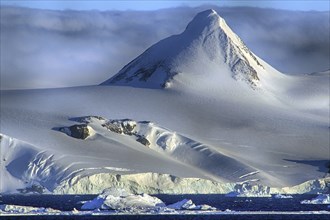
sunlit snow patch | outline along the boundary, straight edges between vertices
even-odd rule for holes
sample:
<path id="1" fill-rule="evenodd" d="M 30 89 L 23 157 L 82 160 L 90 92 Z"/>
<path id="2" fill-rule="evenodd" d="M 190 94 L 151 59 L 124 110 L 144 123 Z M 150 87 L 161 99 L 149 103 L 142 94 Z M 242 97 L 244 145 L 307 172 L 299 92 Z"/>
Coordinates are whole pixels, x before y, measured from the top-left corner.
<path id="1" fill-rule="evenodd" d="M 275 197 L 273 198 L 280 199 L 289 199 L 294 198 L 290 195 L 277 194 L 273 196 Z"/>
<path id="2" fill-rule="evenodd" d="M 146 212 L 155 212 L 159 213 L 166 212 L 173 212 L 176 210 L 194 210 L 207 211 L 216 210 L 216 208 L 205 204 L 201 205 L 195 205 L 192 200 L 186 199 L 166 206 L 164 202 L 156 197 L 144 193 L 142 194 L 128 194 L 125 190 L 121 189 L 114 188 L 104 189 L 104 191 L 94 199 L 89 201 L 83 202 L 82 210 L 114 210 L 120 212 L 139 212 L 137 213 Z"/>
<path id="3" fill-rule="evenodd" d="M 161 200 L 156 197 L 151 196 L 147 194 L 141 194 L 137 195 L 131 194 L 126 193 L 123 189 L 110 188 L 105 190 L 98 196 L 94 199 L 85 203 L 82 207 L 83 210 L 90 210 L 99 209 L 108 210 L 106 209 L 121 211 L 130 212 L 147 211 L 158 210 L 162 207 L 165 207 L 165 204 Z"/>
<path id="4" fill-rule="evenodd" d="M 242 183 L 238 183 L 234 186 L 234 190 L 233 191 L 226 194 L 226 197 L 270 197 L 271 195 L 271 188 L 260 185 L 255 185 L 251 184 L 248 182 L 244 182 Z"/>
<path id="5" fill-rule="evenodd" d="M 192 200 L 188 199 L 184 199 L 184 200 L 165 206 L 170 209 L 181 210 L 216 210 L 216 208 L 205 204 L 201 205 L 195 205 Z"/>
<path id="6" fill-rule="evenodd" d="M 3 204 L 5 205 L 0 205 L 0 214 L 38 214 L 51 213 L 60 213 L 61 211 L 54 209 L 50 208 L 38 207 L 27 206 L 13 205 Z"/>
<path id="7" fill-rule="evenodd" d="M 317 196 L 317 197 L 310 200 L 305 200 L 301 201 L 301 204 L 330 204 L 330 195 L 328 194 L 321 194 Z"/>

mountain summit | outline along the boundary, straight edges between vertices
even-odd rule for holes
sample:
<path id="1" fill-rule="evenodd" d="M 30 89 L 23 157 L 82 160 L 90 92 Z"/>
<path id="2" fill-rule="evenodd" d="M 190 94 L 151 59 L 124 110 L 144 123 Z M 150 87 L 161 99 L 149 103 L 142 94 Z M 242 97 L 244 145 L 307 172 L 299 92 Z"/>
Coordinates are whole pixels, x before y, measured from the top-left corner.
<path id="1" fill-rule="evenodd" d="M 157 88 L 166 88 L 171 86 L 174 82 L 177 75 L 188 75 L 183 78 L 201 77 L 207 73 L 226 75 L 232 79 L 238 81 L 243 81 L 253 88 L 258 87 L 259 79 L 258 73 L 263 71 L 264 67 L 256 56 L 249 50 L 238 36 L 229 28 L 224 19 L 219 16 L 216 11 L 211 9 L 198 13 L 188 25 L 183 33 L 169 37 L 156 43 L 139 56 L 122 68 L 115 76 L 104 82 L 100 85 L 124 85 L 136 87 Z"/>

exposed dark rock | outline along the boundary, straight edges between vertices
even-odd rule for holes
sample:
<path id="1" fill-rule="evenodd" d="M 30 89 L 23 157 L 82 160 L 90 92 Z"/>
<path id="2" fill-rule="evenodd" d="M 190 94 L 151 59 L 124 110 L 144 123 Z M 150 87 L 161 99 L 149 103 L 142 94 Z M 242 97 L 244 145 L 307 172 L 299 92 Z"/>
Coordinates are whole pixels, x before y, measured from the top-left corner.
<path id="1" fill-rule="evenodd" d="M 126 120 L 114 120 L 107 122 L 103 124 L 102 125 L 102 126 L 107 128 L 108 130 L 116 133 L 130 135 L 134 135 L 133 131 L 136 126 L 136 122 L 128 119 L 124 119 Z"/>
<path id="2" fill-rule="evenodd" d="M 124 133 L 123 132 L 123 130 L 121 126 L 117 124 L 115 124 L 111 122 L 107 122 L 101 125 L 106 128 L 107 130 L 120 134 Z"/>
<path id="3" fill-rule="evenodd" d="M 133 131 L 136 126 L 136 123 L 130 120 L 125 121 L 121 122 L 121 124 L 123 131 L 124 134 L 131 135 L 133 134 Z"/>
<path id="4" fill-rule="evenodd" d="M 241 59 L 240 59 L 232 66 L 233 78 L 236 79 L 243 80 L 247 82 L 252 86 L 255 87 L 256 85 L 255 81 L 259 81 L 259 78 L 256 71 L 253 67 L 250 66 L 249 62 Z"/>
<path id="5" fill-rule="evenodd" d="M 137 123 L 145 124 L 149 124 L 151 122 L 149 121 L 145 121 L 137 122 L 133 120 L 128 119 L 116 120 L 108 120 L 102 117 L 98 116 L 88 116 L 84 117 L 80 117 L 70 119 L 72 120 L 79 121 L 79 122 L 83 122 L 86 124 L 79 124 L 73 125 L 69 127 L 63 127 L 56 129 L 72 137 L 79 139 L 85 139 L 90 136 L 90 131 L 88 125 L 91 121 L 94 118 L 103 121 L 103 120 L 107 122 L 104 123 L 100 125 L 105 128 L 109 131 L 117 133 L 136 137 L 136 141 L 148 147 L 150 144 L 149 140 L 145 137 L 141 135 L 139 135 L 135 129 L 137 125 Z"/>
<path id="6" fill-rule="evenodd" d="M 70 132 L 70 134 L 67 134 L 75 138 L 80 139 L 85 139 L 90 136 L 90 133 L 88 128 L 86 124 L 76 124 L 78 125 L 73 125 L 69 127 L 68 128 Z"/>
<path id="7" fill-rule="evenodd" d="M 150 143 L 149 140 L 144 137 L 140 136 L 142 137 L 138 137 L 138 139 L 136 141 L 148 147 L 149 145 L 150 147 Z"/>
<path id="8" fill-rule="evenodd" d="M 34 193 L 43 194 L 45 192 L 45 188 L 43 186 L 35 184 L 32 185 L 32 186 L 24 188 L 25 189 L 18 189 L 19 192 L 24 194 L 29 193 Z"/>

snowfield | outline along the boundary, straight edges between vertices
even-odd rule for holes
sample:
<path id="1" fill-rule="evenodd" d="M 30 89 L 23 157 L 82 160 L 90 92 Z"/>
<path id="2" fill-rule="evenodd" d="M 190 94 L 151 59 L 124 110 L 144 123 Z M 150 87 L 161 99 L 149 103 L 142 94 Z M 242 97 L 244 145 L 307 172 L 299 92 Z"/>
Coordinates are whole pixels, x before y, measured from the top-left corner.
<path id="1" fill-rule="evenodd" d="M 306 193 L 327 193 L 329 189 L 329 81 L 330 71 L 297 76 L 280 73 L 250 51 L 219 15 L 211 9 L 198 14 L 188 25 L 183 33 L 170 37 L 155 44 L 122 69 L 114 76 L 100 85 L 83 87 L 52 89 L 1 91 L 1 166 L 0 193 L 28 192 L 68 194 L 101 193 L 105 188 L 116 187 L 124 188 L 128 193 L 233 193 L 230 195 L 258 195 Z"/>

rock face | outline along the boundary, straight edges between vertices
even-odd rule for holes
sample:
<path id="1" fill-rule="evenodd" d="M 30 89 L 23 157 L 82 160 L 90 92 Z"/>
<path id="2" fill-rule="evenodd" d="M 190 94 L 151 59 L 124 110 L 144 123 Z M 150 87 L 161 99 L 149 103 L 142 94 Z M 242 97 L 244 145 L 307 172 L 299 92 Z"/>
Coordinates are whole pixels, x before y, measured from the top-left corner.
<path id="1" fill-rule="evenodd" d="M 113 77 L 101 84 L 102 85 L 114 84 L 115 85 L 126 85 L 136 87 L 161 88 L 166 88 L 170 86 L 174 78 L 178 74 L 204 74 L 199 70 L 193 70 L 190 68 L 186 69 L 186 67 L 199 66 L 210 66 L 216 63 L 215 70 L 216 74 L 226 74 L 236 81 L 243 81 L 254 88 L 258 85 L 259 79 L 258 72 L 265 69 L 257 57 L 250 51 L 239 37 L 229 28 L 224 19 L 219 16 L 214 10 L 206 10 L 196 15 L 188 25 L 183 33 L 169 37 L 155 44 L 149 48 L 143 53 L 125 66 Z"/>
<path id="2" fill-rule="evenodd" d="M 150 141 L 149 143 L 148 139 L 145 139 L 147 138 L 140 136 L 142 137 L 138 137 L 138 139 L 136 141 L 148 147 L 149 145 L 150 147 Z"/>
<path id="3" fill-rule="evenodd" d="M 150 144 L 149 140 L 145 137 L 139 134 L 136 133 L 138 132 L 134 130 L 137 126 L 137 122 L 129 119 L 125 119 L 123 120 L 109 120 L 109 121 L 102 124 L 102 126 L 106 128 L 108 130 L 115 133 L 127 135 L 131 136 L 135 136 L 137 142 L 138 142 L 148 147 L 150 146 Z"/>
<path id="4" fill-rule="evenodd" d="M 102 126 L 106 128 L 110 131 L 121 134 L 132 135 L 134 134 L 134 129 L 136 126 L 136 122 L 132 120 L 126 119 L 122 120 L 111 120 L 102 124 Z"/>
<path id="5" fill-rule="evenodd" d="M 69 127 L 69 128 L 71 132 L 71 136 L 75 138 L 81 139 L 85 139 L 90 135 L 89 130 L 87 126 L 88 125 L 82 124 L 80 125 L 74 125 Z"/>
<path id="6" fill-rule="evenodd" d="M 70 136 L 79 139 L 84 139 L 88 138 L 91 134 L 91 128 L 86 124 L 76 124 L 78 125 L 73 125 L 69 127 L 65 127 L 58 129 L 62 132 L 65 133 Z"/>
<path id="7" fill-rule="evenodd" d="M 120 134 L 124 133 L 123 132 L 123 131 L 122 127 L 119 126 L 110 122 L 107 122 L 101 125 L 106 128 L 107 130 Z"/>
<path id="8" fill-rule="evenodd" d="M 45 192 L 45 188 L 43 186 L 35 184 L 32 185 L 32 186 L 24 188 L 25 189 L 18 189 L 19 192 L 24 194 L 29 193 L 34 193 L 43 194 Z"/>

